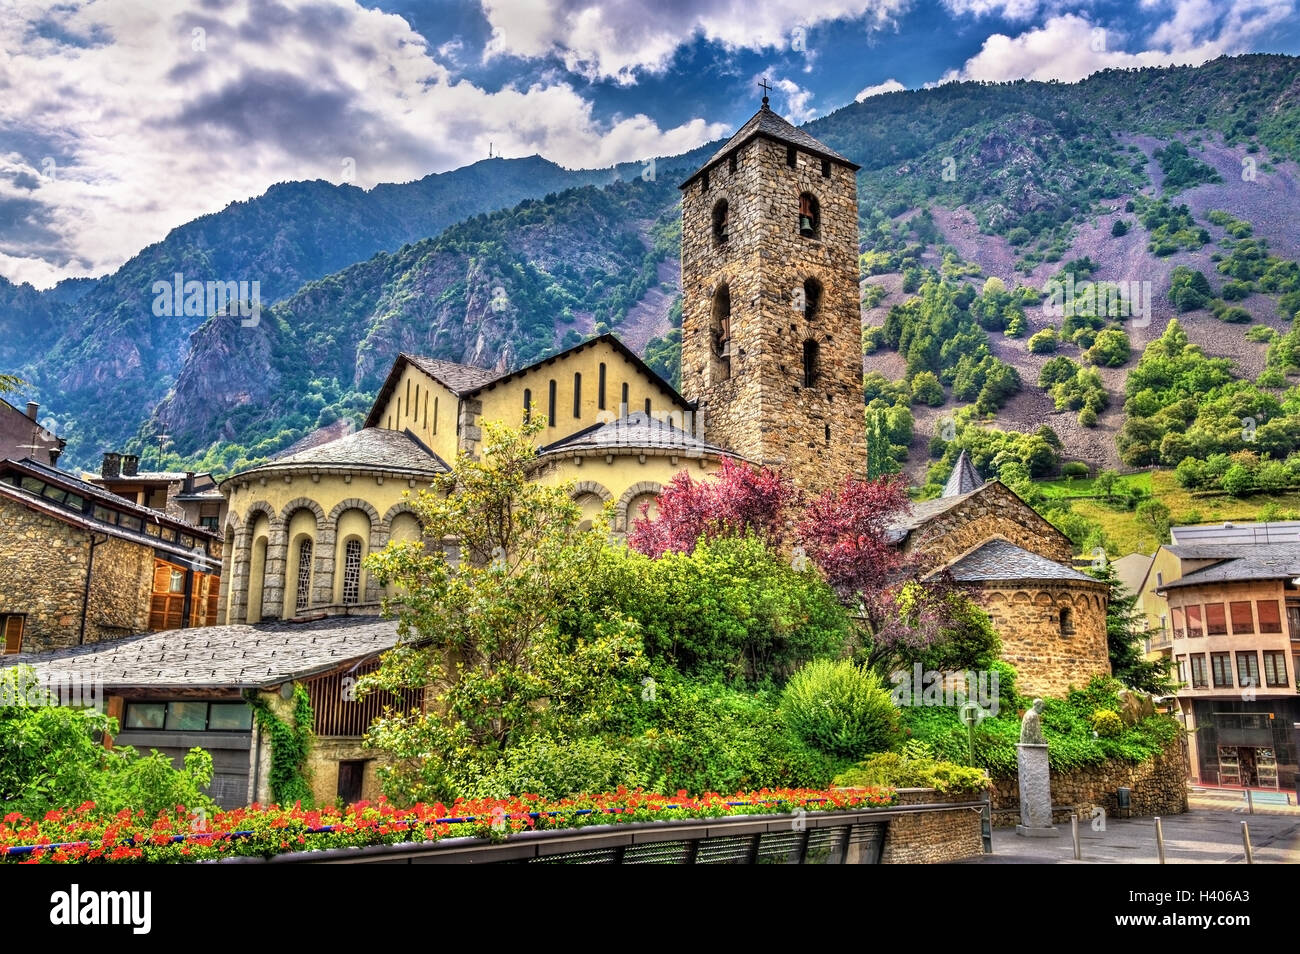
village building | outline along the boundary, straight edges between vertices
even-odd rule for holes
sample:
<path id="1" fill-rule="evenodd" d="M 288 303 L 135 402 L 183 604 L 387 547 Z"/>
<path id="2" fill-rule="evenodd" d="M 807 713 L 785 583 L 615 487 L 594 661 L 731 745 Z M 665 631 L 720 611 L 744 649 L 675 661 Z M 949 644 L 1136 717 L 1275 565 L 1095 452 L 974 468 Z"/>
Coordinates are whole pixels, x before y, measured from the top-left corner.
<path id="1" fill-rule="evenodd" d="M 313 743 L 305 770 L 318 805 L 378 798 L 377 753 L 362 746 L 365 731 L 387 706 L 399 709 L 421 705 L 422 693 L 416 689 L 398 696 L 381 692 L 357 698 L 356 680 L 377 667 L 379 654 L 396 644 L 396 622 L 343 617 L 304 624 L 269 626 L 218 626 L 175 633 L 156 633 L 49 653 L 5 657 L 1 665 L 29 665 L 21 687 L 36 687 L 65 703 L 94 707 L 118 719 L 120 732 L 106 743 L 162 752 L 180 766 L 190 748 L 197 746 L 212 754 L 215 772 L 208 793 L 225 809 L 273 801 L 270 779 L 272 742 L 254 715 L 254 705 L 265 705 L 281 720 L 291 721 L 295 685 L 305 687 L 313 712 Z"/>
<path id="2" fill-rule="evenodd" d="M 139 471 L 139 455 L 111 453 L 104 453 L 99 475 L 86 475 L 85 479 L 140 505 L 164 512 L 197 526 L 220 533 L 228 505 L 215 480 L 210 473 L 157 471 Z"/>
<path id="3" fill-rule="evenodd" d="M 72 475 L 29 459 L 0 461 L 0 621 L 6 654 L 67 648 L 148 631 L 207 625 L 215 621 L 221 568 L 221 543 L 216 534 L 164 513 L 137 505 Z"/>
<path id="4" fill-rule="evenodd" d="M 1061 697 L 1071 686 L 1082 687 L 1092 676 L 1110 674 L 1106 624 L 1108 589 L 1106 584 L 1071 567 L 1072 546 L 1065 536 L 999 481 L 984 481 L 963 450 L 940 497 L 914 504 L 910 513 L 891 528 L 891 536 L 906 556 L 929 577 L 945 576 L 962 585 L 989 614 L 1002 642 L 1002 657 L 1016 668 L 1020 693 Z"/>
<path id="5" fill-rule="evenodd" d="M 30 458 L 49 467 L 56 466 L 67 442 L 38 422 L 39 405 L 35 402 L 27 402 L 25 412 L 0 398 L 0 460 Z"/>
<path id="6" fill-rule="evenodd" d="M 1297 774 L 1297 727 L 1300 723 L 1300 703 L 1295 675 L 1300 664 L 1300 522 L 1176 526 L 1171 531 L 1171 543 L 1158 547 L 1142 584 L 1140 605 L 1152 631 L 1148 650 L 1171 660 L 1179 716 L 1187 729 L 1190 778 L 1202 784 L 1293 789 Z"/>

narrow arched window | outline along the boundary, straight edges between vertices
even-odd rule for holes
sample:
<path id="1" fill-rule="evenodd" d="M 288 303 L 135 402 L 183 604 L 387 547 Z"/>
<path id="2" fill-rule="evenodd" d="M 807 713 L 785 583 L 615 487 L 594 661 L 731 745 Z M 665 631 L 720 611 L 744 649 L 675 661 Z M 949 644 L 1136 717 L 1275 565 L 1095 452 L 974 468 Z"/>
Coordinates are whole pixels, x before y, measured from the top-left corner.
<path id="1" fill-rule="evenodd" d="M 550 379 L 549 384 L 548 407 L 548 425 L 553 428 L 556 424 L 556 413 L 557 387 L 555 379 Z"/>
<path id="2" fill-rule="evenodd" d="M 1061 608 L 1059 612 L 1059 626 L 1061 636 L 1066 637 L 1073 635 L 1075 631 L 1074 628 L 1072 610 L 1068 608 Z"/>
<path id="3" fill-rule="evenodd" d="M 361 555 L 361 540 L 353 538 L 346 541 L 344 553 L 343 604 L 358 604 L 360 596 Z"/>
<path id="4" fill-rule="evenodd" d="M 715 244 L 721 244 L 727 242 L 729 225 L 728 221 L 729 211 L 727 199 L 721 199 L 713 206 L 712 219 L 712 230 Z"/>
<path id="5" fill-rule="evenodd" d="M 606 409 L 606 363 L 600 363 L 598 377 L 598 409 L 602 410 Z"/>
<path id="6" fill-rule="evenodd" d="M 575 373 L 573 387 L 573 414 L 574 418 L 581 418 L 581 373 Z"/>
<path id="7" fill-rule="evenodd" d="M 531 408 L 532 398 L 530 389 L 525 389 L 523 397 L 524 409 L 524 422 L 527 423 L 531 421 Z"/>
<path id="8" fill-rule="evenodd" d="M 297 571 L 297 587 L 295 601 L 295 610 L 300 611 L 307 609 L 310 603 L 310 594 L 313 548 L 313 540 L 304 538 L 299 545 L 299 555 Z"/>
<path id="9" fill-rule="evenodd" d="M 803 351 L 803 385 L 810 388 L 815 386 L 818 377 L 819 351 L 819 344 L 814 340 L 809 339 L 804 342 Z"/>
<path id="10" fill-rule="evenodd" d="M 809 193 L 802 193 L 799 198 L 799 209 L 798 226 L 799 234 L 805 237 L 818 237 L 820 224 L 820 214 L 819 203 L 815 196 Z"/>
<path id="11" fill-rule="evenodd" d="M 803 283 L 804 303 L 804 317 L 810 320 L 818 316 L 821 310 L 823 289 L 821 283 L 815 279 L 810 278 Z"/>
<path id="12" fill-rule="evenodd" d="M 731 340 L 730 320 L 731 316 L 731 302 L 729 288 L 726 284 L 722 284 L 714 291 L 710 321 L 710 343 L 712 354 L 713 380 L 723 380 L 730 377 Z"/>
<path id="13" fill-rule="evenodd" d="M 621 389 L 621 397 L 620 416 L 626 416 L 628 412 L 629 402 L 629 383 L 623 382 Z"/>

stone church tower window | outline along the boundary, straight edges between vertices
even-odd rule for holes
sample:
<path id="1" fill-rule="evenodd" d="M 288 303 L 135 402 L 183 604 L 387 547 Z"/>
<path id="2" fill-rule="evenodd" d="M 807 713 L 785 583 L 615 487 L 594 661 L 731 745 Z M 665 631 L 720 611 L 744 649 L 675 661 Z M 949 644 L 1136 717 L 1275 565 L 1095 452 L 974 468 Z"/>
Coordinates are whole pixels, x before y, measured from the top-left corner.
<path id="1" fill-rule="evenodd" d="M 863 403 L 856 164 L 777 115 L 766 103 L 718 152 L 682 184 L 682 395 L 694 403 L 704 439 L 754 461 L 784 469 L 795 483 L 809 490 L 825 489 L 849 475 L 865 475 L 866 449 Z M 702 190 L 706 174 L 713 194 Z"/>

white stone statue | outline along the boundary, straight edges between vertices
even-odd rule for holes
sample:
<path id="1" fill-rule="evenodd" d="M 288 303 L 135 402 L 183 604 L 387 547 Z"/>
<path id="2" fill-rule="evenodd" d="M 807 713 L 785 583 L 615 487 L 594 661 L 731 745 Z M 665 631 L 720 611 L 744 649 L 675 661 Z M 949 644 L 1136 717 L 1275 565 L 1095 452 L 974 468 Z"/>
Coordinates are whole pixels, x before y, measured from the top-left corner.
<path id="1" fill-rule="evenodd" d="M 1020 740 L 1020 744 L 1046 745 L 1041 726 L 1041 715 L 1043 708 L 1043 699 L 1035 699 L 1031 708 L 1027 710 L 1023 718 Z"/>

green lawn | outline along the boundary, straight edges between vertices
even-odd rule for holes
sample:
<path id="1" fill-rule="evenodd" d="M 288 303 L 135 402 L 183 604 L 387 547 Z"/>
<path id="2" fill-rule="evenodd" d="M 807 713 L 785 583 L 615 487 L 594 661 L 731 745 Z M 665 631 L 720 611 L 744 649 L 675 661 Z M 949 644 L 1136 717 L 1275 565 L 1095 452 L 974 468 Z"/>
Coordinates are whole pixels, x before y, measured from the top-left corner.
<path id="1" fill-rule="evenodd" d="M 1300 519 L 1300 492 L 1264 493 L 1238 498 L 1223 494 L 1193 495 L 1178 485 L 1171 470 L 1157 470 L 1121 477 L 1120 486 L 1140 486 L 1169 507 L 1173 526 L 1195 523 L 1247 522 L 1257 520 L 1266 506 L 1276 505 L 1283 519 Z M 1069 498 L 1073 511 L 1099 523 L 1114 546 L 1114 556 L 1133 552 L 1152 553 L 1161 541 L 1155 540 L 1150 532 L 1140 527 L 1133 512 L 1124 503 L 1109 503 L 1092 496 L 1091 480 L 1057 480 L 1037 483 L 1051 497 Z"/>
<path id="2" fill-rule="evenodd" d="M 1037 482 L 1037 486 L 1050 498 L 1090 498 L 1096 496 L 1093 478 L 1081 478 L 1079 479 L 1063 479 Z M 1130 489 L 1138 489 L 1149 494 L 1152 488 L 1151 475 L 1148 471 L 1129 475 L 1121 475 L 1116 484 L 1115 492 L 1121 494 Z"/>

